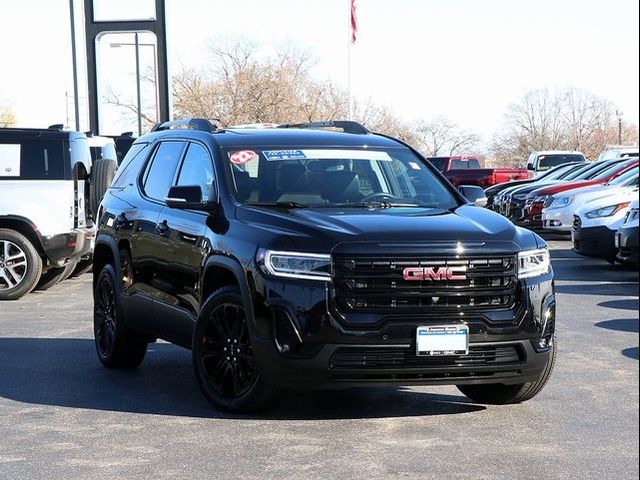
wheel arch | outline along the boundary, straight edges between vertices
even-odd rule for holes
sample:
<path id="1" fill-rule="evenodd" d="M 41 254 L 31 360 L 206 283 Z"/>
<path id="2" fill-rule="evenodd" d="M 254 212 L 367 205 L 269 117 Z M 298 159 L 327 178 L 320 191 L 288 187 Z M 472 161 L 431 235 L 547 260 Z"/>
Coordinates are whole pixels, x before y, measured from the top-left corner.
<path id="1" fill-rule="evenodd" d="M 94 248 L 93 259 L 93 286 L 95 290 L 97 280 L 104 266 L 110 264 L 114 266 L 117 273 L 118 271 L 117 266 L 120 262 L 118 245 L 114 239 L 107 235 L 101 235 L 99 234 L 96 239 Z"/>
<path id="2" fill-rule="evenodd" d="M 242 296 L 250 318 L 254 319 L 252 297 L 247 280 L 245 275 L 245 271 L 239 261 L 233 258 L 221 255 L 213 255 L 206 261 L 201 280 L 201 305 L 205 302 L 213 292 L 225 286 L 234 285 L 238 287 Z"/>
<path id="3" fill-rule="evenodd" d="M 0 228 L 4 228 L 14 230 L 25 236 L 32 244 L 44 261 L 48 259 L 44 247 L 42 236 L 37 227 L 34 223 L 25 217 L 12 215 L 7 215 L 5 216 L 0 216 Z"/>

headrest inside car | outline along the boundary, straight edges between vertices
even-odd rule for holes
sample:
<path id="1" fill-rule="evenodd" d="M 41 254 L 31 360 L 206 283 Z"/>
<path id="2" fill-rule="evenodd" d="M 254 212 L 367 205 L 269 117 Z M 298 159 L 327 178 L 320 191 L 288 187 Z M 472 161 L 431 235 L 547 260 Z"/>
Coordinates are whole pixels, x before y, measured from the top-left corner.
<path id="1" fill-rule="evenodd" d="M 322 188 L 322 197 L 327 200 L 334 203 L 355 202 L 361 199 L 359 179 L 357 174 L 353 172 L 327 172 L 324 177 L 324 182 Z"/>

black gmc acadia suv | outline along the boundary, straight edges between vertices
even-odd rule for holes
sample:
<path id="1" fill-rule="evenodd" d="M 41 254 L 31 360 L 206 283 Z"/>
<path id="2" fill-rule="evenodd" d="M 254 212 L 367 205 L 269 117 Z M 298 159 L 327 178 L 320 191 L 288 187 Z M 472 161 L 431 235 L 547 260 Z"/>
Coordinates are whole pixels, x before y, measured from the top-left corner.
<path id="1" fill-rule="evenodd" d="M 455 188 L 413 148 L 393 138 L 371 133 L 354 122 L 330 122 L 263 128 L 220 129 L 206 120 L 192 119 L 164 123 L 134 142 L 101 205 L 94 257 L 95 341 L 99 360 L 109 368 L 136 368 L 142 361 L 149 343 L 161 338 L 191 350 L 196 377 L 205 396 L 218 408 L 239 413 L 268 408 L 286 389 L 397 385 L 456 385 L 466 395 L 479 403 L 515 403 L 533 398 L 549 379 L 556 357 L 554 280 L 546 244 L 540 237 L 469 201 L 481 204 L 478 187 Z"/>

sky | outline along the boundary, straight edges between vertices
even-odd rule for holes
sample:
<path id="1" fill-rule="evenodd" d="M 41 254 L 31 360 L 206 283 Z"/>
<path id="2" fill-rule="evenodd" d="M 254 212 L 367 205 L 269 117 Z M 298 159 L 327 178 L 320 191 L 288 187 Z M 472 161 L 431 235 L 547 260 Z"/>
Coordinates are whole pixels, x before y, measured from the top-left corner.
<path id="1" fill-rule="evenodd" d="M 639 61 L 638 0 L 358 0 L 359 38 L 352 50 L 352 88 L 355 97 L 385 105 L 406 120 L 445 116 L 489 139 L 500 126 L 505 110 L 528 89 L 544 87 L 553 89 L 574 85 L 610 99 L 629 121 L 639 123 Z M 168 32 L 170 70 L 207 64 L 207 44 L 213 39 L 246 36 L 267 47 L 287 42 L 312 50 L 316 63 L 312 73 L 320 79 L 330 78 L 346 87 L 349 0 L 167 0 Z M 72 87 L 68 0 L 0 0 L 0 105 L 11 105 L 20 126 L 42 126 L 64 122 L 73 111 L 71 100 Z M 115 85 L 132 91 L 135 87 L 131 49 L 122 48 L 106 53 L 101 70 L 119 78 Z M 134 5 L 143 16 L 147 0 L 97 0 L 104 13 L 121 5 Z M 104 115 L 106 133 L 122 132 L 124 120 L 113 113 Z M 153 56 L 147 55 L 143 67 L 147 67 Z"/>

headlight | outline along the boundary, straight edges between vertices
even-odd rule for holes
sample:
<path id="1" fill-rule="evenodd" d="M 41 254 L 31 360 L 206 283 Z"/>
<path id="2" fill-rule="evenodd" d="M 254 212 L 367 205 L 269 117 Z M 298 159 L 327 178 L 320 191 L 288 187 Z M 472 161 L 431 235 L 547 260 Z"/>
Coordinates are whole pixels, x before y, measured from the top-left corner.
<path id="1" fill-rule="evenodd" d="M 544 248 L 545 249 L 534 250 L 522 252 L 518 254 L 518 278 L 522 279 L 535 277 L 547 274 L 550 270 L 550 257 L 548 249 Z"/>
<path id="2" fill-rule="evenodd" d="M 330 255 L 324 254 L 319 254 L 292 252 L 288 252 L 265 250 L 261 256 L 264 267 L 268 273 L 275 276 L 282 277 L 313 280 L 330 281 L 331 277 L 330 269 L 331 267 L 331 259 Z"/>
<path id="3" fill-rule="evenodd" d="M 630 202 L 625 202 L 627 203 L 622 203 L 601 208 L 587 212 L 585 216 L 590 219 L 609 217 L 614 215 L 621 210 L 629 206 Z"/>
<path id="4" fill-rule="evenodd" d="M 549 195 L 543 195 L 541 196 L 537 196 L 534 198 L 533 203 L 544 203 L 549 197 Z"/>
<path id="5" fill-rule="evenodd" d="M 549 206 L 547 207 L 548 209 L 561 208 L 565 207 L 571 204 L 574 198 L 575 197 L 555 197 L 551 202 Z"/>

